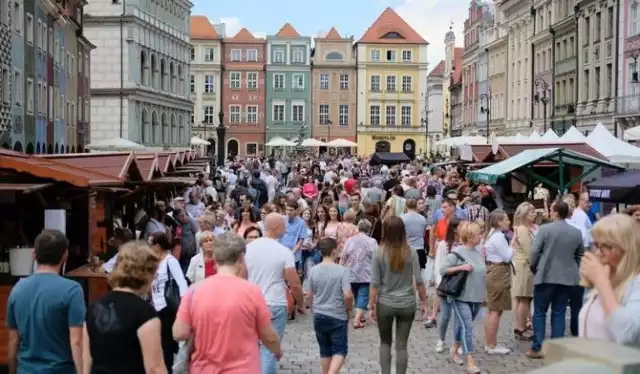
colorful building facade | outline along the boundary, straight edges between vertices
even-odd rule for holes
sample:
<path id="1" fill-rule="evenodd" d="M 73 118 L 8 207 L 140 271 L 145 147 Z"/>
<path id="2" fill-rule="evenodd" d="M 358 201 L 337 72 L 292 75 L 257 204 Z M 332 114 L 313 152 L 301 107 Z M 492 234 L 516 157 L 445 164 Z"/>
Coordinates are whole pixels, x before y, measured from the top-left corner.
<path id="1" fill-rule="evenodd" d="M 290 139 L 310 138 L 311 132 L 311 38 L 302 36 L 287 22 L 275 35 L 267 36 L 266 91 L 266 140 L 276 137 Z"/>
<path id="2" fill-rule="evenodd" d="M 352 37 L 343 38 L 334 27 L 330 29 L 326 36 L 314 39 L 315 45 L 312 61 L 313 65 L 312 74 L 312 136 L 316 139 L 327 142 L 339 138 L 356 141 L 357 84 L 356 65 L 356 59 Z"/>
<path id="3" fill-rule="evenodd" d="M 226 135 L 226 149 L 229 154 L 244 156 L 256 156 L 263 152 L 266 136 L 265 95 L 268 90 L 266 85 L 265 68 L 267 51 L 265 39 L 254 37 L 248 30 L 243 28 L 233 37 L 224 40 L 223 57 L 224 70 L 222 78 L 222 109 L 225 113 L 224 120 L 228 127 Z"/>
<path id="4" fill-rule="evenodd" d="M 1 2 L 3 7 L 0 11 L 0 67 L 2 83 L 0 88 L 1 92 L 0 103 L 0 146 L 5 144 L 11 148 L 11 138 L 12 96 L 12 80 L 13 76 L 12 61 L 12 38 L 11 15 L 11 10 L 9 3 Z"/>
<path id="5" fill-rule="evenodd" d="M 423 119 L 421 115 L 426 108 L 427 98 L 427 42 L 392 9 L 388 7 L 371 26 L 357 44 L 358 72 L 358 129 L 358 154 L 370 154 L 376 152 L 404 152 L 411 157 L 427 151 L 426 133 Z"/>

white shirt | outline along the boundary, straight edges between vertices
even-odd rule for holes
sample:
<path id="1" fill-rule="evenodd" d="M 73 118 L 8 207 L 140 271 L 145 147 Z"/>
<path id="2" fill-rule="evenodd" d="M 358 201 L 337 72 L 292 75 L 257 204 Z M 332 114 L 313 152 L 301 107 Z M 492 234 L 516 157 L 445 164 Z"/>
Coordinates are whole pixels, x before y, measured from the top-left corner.
<path id="1" fill-rule="evenodd" d="M 168 271 L 170 271 L 172 277 L 176 282 L 179 288 L 180 297 L 183 297 L 188 289 L 188 286 L 178 260 L 171 255 L 167 255 L 159 265 L 154 279 L 152 283 L 152 297 L 153 305 L 156 311 L 160 311 L 167 306 L 166 300 L 164 295 L 166 284 L 169 279 Z"/>
<path id="2" fill-rule="evenodd" d="M 564 220 L 570 225 L 579 230 L 580 230 L 581 234 L 582 234 L 583 244 L 589 242 L 589 238 L 585 232 L 586 231 L 583 231 L 581 227 L 571 219 L 568 218 Z"/>
<path id="3" fill-rule="evenodd" d="M 287 306 L 287 288 L 285 283 L 284 274 L 285 269 L 295 267 L 295 261 L 293 253 L 286 247 L 279 243 L 273 239 L 264 237 L 255 240 L 247 246 L 245 258 L 248 272 L 248 280 L 258 286 L 261 290 L 265 298 L 266 302 L 269 306 Z"/>
<path id="4" fill-rule="evenodd" d="M 236 186 L 235 185 L 237 181 L 237 176 L 233 173 L 229 173 L 227 176 L 227 181 L 228 185 L 232 186 Z"/>
<path id="5" fill-rule="evenodd" d="M 272 175 L 267 175 L 265 179 L 265 183 L 267 186 L 268 191 L 275 191 L 277 187 L 278 183 L 278 180 Z"/>
<path id="6" fill-rule="evenodd" d="M 580 208 L 575 208 L 572 215 L 570 220 L 574 223 L 574 226 L 580 230 L 582 234 L 583 240 L 583 244 L 585 248 L 589 248 L 591 243 L 591 236 L 590 232 L 592 227 L 592 224 L 587 214 Z"/>
<path id="7" fill-rule="evenodd" d="M 509 263 L 512 261 L 513 253 L 513 249 L 509 245 L 505 236 L 501 231 L 494 230 L 490 235 L 488 239 L 485 243 L 486 257 L 486 261 L 492 263 Z"/>

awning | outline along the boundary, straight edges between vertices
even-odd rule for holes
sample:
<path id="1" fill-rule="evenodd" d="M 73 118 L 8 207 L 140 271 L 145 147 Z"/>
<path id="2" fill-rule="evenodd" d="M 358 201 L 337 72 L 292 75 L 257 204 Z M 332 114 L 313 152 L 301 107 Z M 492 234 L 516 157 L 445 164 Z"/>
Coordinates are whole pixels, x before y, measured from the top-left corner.
<path id="1" fill-rule="evenodd" d="M 5 192 L 20 192 L 26 194 L 47 188 L 54 185 L 53 183 L 38 183 L 40 184 L 34 183 L 0 183 L 0 191 Z"/>
<path id="2" fill-rule="evenodd" d="M 505 160 L 479 170 L 469 172 L 468 176 L 472 181 L 491 184 L 495 184 L 501 176 L 505 176 L 517 170 L 537 163 L 541 161 L 551 161 L 559 164 L 562 160 L 562 168 L 564 164 L 575 166 L 579 166 L 585 169 L 595 167 L 600 167 L 605 166 L 620 170 L 624 168 L 595 157 L 568 150 L 561 148 L 547 148 L 545 149 L 529 149 L 512 156 Z M 559 186 L 561 190 L 565 190 L 567 186 Z M 561 180 L 561 184 L 564 184 Z"/>
<path id="3" fill-rule="evenodd" d="M 142 175 L 136 161 L 135 152 L 111 152 L 109 153 L 64 154 L 38 155 L 36 157 L 57 162 L 82 169 L 98 172 L 109 176 L 113 179 L 123 181 L 143 181 Z"/>
<path id="4" fill-rule="evenodd" d="M 369 164 L 374 165 L 383 164 L 390 165 L 399 164 L 405 162 L 411 162 L 411 159 L 405 154 L 401 152 L 377 152 L 373 154 Z"/>
<path id="5" fill-rule="evenodd" d="M 589 193 L 590 200 L 630 204 L 640 204 L 640 171 L 631 171 L 603 178 L 592 182 L 587 185 Z"/>
<path id="6" fill-rule="evenodd" d="M 146 182 L 146 184 L 157 185 L 192 185 L 196 182 L 197 178 L 185 177 L 159 177 L 161 178 L 156 178 L 150 181 Z"/>

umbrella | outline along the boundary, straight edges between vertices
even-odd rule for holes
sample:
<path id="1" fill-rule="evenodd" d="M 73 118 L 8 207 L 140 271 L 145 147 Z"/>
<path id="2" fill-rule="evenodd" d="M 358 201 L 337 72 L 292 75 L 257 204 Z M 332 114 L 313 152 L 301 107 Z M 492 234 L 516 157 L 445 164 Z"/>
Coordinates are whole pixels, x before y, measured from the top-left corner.
<path id="1" fill-rule="evenodd" d="M 101 140 L 91 143 L 86 146 L 87 149 L 96 150 L 133 150 L 142 149 L 146 146 L 119 137 L 115 137 L 117 138 L 112 138 Z"/>
<path id="2" fill-rule="evenodd" d="M 352 142 L 348 140 L 339 138 L 340 139 L 335 139 L 327 143 L 328 146 L 335 147 L 356 147 L 357 143 Z"/>
<path id="3" fill-rule="evenodd" d="M 195 146 L 198 145 L 210 145 L 210 142 L 194 136 L 194 137 L 191 138 L 190 143 L 190 144 Z"/>
<path id="4" fill-rule="evenodd" d="M 266 142 L 266 146 L 296 146 L 296 143 L 290 141 L 282 138 L 280 137 L 276 137 L 272 139 L 267 143 Z"/>
<path id="5" fill-rule="evenodd" d="M 599 179 L 586 185 L 589 192 L 589 196 L 591 200 L 608 202 L 612 202 L 630 204 L 636 204 L 640 203 L 640 171 L 630 171 Z"/>
<path id="6" fill-rule="evenodd" d="M 300 145 L 304 147 L 318 147 L 327 146 L 327 144 L 323 142 L 316 139 L 310 138 L 309 139 L 305 139 Z"/>

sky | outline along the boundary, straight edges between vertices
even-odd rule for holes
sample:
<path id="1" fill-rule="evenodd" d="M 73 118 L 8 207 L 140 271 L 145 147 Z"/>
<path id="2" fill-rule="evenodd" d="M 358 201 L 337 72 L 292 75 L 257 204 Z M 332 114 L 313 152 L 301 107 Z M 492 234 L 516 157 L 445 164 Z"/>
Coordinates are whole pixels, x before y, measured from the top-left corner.
<path id="1" fill-rule="evenodd" d="M 469 0 L 318 0 L 314 1 L 286 0 L 228 0 L 224 1 L 204 0 L 194 0 L 193 15 L 205 15 L 214 23 L 226 23 L 227 37 L 234 35 L 244 26 L 257 37 L 276 34 L 286 22 L 290 22 L 301 35 L 310 36 L 324 36 L 334 25 L 342 36 L 353 35 L 356 41 L 363 35 L 365 31 L 387 7 L 391 7 L 429 43 L 428 51 L 429 71 L 444 57 L 444 38 L 451 21 L 456 35 L 456 44 L 461 47 L 463 39 L 462 28 L 468 12 Z"/>

